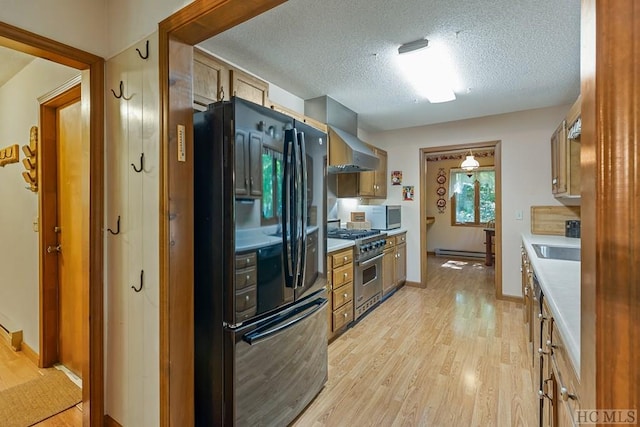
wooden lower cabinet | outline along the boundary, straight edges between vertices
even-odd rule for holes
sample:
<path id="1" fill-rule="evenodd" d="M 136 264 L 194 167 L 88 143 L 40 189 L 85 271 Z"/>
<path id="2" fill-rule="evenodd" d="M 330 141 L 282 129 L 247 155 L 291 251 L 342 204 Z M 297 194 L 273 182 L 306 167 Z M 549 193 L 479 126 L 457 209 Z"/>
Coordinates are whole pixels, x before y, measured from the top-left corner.
<path id="1" fill-rule="evenodd" d="M 574 418 L 577 410 L 580 409 L 578 393 L 578 380 L 565 346 L 563 338 L 553 322 L 552 324 L 551 341 L 551 366 L 554 382 L 552 401 L 553 413 L 552 426 L 569 427 L 578 426 L 577 420 Z"/>
<path id="2" fill-rule="evenodd" d="M 331 340 L 345 330 L 348 325 L 353 321 L 354 315 L 353 292 L 353 249 L 350 248 L 329 253 L 327 257 L 327 296 L 329 301 L 328 318 L 328 338 Z"/>
<path id="3" fill-rule="evenodd" d="M 402 233 L 397 235 L 387 237 L 383 258 L 382 267 L 383 283 L 382 287 L 383 297 L 405 283 L 406 279 L 406 233 Z"/>

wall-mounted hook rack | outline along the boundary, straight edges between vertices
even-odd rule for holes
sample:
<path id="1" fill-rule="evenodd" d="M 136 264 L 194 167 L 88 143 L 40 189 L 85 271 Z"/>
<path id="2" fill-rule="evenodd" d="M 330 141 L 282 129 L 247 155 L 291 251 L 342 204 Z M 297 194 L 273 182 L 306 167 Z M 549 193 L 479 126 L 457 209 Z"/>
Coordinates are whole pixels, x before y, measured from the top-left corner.
<path id="1" fill-rule="evenodd" d="M 146 52 L 144 56 L 141 51 L 137 48 L 136 49 L 137 52 L 140 57 L 140 58 L 145 60 L 149 58 L 149 40 L 147 40 L 146 43 Z"/>
<path id="2" fill-rule="evenodd" d="M 138 288 L 134 287 L 136 286 L 131 286 L 132 289 L 137 293 L 141 292 L 142 289 L 144 284 L 144 270 L 141 270 L 140 277 L 140 283 Z"/>
<path id="3" fill-rule="evenodd" d="M 121 217 L 119 215 L 117 218 L 117 225 L 115 233 L 111 228 L 109 228 L 107 229 L 109 233 L 110 233 L 113 235 L 118 235 L 120 232 L 120 221 Z"/>
<path id="4" fill-rule="evenodd" d="M 130 100 L 132 97 L 133 96 L 127 97 L 124 94 L 124 84 L 122 80 L 121 79 L 119 86 L 119 94 L 116 94 L 116 93 L 112 88 L 111 91 L 115 97 L 119 99 L 122 98 L 126 100 Z"/>
<path id="5" fill-rule="evenodd" d="M 141 153 L 140 160 L 140 166 L 138 169 L 134 163 L 130 163 L 133 168 L 135 172 L 139 173 L 143 171 L 144 167 L 144 153 Z"/>

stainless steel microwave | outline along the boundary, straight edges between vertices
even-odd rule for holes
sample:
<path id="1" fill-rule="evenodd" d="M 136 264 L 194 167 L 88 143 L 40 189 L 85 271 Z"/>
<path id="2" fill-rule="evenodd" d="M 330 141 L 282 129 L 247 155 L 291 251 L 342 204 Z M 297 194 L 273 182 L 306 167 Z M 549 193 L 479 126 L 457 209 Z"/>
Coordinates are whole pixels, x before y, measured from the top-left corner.
<path id="1" fill-rule="evenodd" d="M 401 205 L 360 205 L 357 210 L 365 212 L 365 219 L 371 223 L 371 229 L 386 230 L 396 229 L 401 227 Z"/>

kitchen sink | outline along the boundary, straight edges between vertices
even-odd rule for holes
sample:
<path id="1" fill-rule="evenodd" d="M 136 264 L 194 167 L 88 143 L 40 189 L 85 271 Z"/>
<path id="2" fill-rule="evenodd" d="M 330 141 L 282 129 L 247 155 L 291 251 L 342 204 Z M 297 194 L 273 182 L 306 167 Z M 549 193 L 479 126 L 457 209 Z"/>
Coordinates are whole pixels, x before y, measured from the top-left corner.
<path id="1" fill-rule="evenodd" d="M 562 260 L 579 261 L 581 259 L 579 247 L 571 247 L 555 246 L 540 244 L 531 244 L 539 258 Z"/>

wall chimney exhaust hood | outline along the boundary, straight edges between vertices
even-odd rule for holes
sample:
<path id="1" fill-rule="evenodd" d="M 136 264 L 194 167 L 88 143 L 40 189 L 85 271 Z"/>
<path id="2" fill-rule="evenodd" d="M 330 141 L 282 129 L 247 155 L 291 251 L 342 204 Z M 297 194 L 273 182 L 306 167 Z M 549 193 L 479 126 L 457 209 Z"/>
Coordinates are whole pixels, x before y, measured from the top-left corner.
<path id="1" fill-rule="evenodd" d="M 328 124 L 329 131 L 329 156 L 327 169 L 329 173 L 345 173 L 369 171 L 376 170 L 379 164 L 379 159 L 366 143 L 357 137 L 357 114 L 328 96 L 323 96 L 305 101 L 305 115 Z"/>

